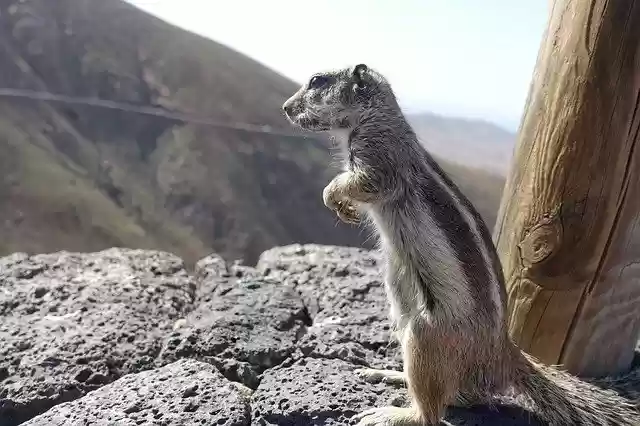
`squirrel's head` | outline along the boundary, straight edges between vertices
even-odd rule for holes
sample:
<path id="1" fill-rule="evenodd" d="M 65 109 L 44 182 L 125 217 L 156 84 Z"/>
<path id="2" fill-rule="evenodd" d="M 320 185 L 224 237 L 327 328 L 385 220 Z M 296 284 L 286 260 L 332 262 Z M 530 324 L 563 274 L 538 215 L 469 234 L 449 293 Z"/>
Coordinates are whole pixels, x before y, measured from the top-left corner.
<path id="1" fill-rule="evenodd" d="M 314 74 L 296 93 L 283 104 L 285 114 L 291 123 L 307 130 L 318 131 L 348 128 L 357 123 L 362 115 L 393 96 L 390 86 L 382 76 L 362 63 L 352 67 Z"/>

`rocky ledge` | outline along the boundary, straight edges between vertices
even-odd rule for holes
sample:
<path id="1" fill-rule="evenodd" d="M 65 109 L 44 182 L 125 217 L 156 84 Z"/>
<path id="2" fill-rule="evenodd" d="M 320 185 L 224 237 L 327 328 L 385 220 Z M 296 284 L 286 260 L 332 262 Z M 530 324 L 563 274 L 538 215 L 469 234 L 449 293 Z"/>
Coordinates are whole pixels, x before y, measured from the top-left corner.
<path id="1" fill-rule="evenodd" d="M 0 425 L 228 425 L 348 425 L 353 414 L 372 406 L 407 404 L 406 389 L 362 382 L 352 371 L 361 366 L 402 369 L 398 347 L 390 338 L 386 301 L 376 254 L 364 250 L 311 245 L 294 245 L 266 251 L 255 268 L 226 263 L 215 254 L 200 261 L 190 274 L 180 259 L 164 252 L 113 249 L 91 254 L 61 253 L 31 256 L 19 253 L 0 259 Z M 536 425 L 535 415 L 506 401 L 495 411 L 480 407 L 465 410 L 452 408 L 447 419 L 453 425 Z"/>

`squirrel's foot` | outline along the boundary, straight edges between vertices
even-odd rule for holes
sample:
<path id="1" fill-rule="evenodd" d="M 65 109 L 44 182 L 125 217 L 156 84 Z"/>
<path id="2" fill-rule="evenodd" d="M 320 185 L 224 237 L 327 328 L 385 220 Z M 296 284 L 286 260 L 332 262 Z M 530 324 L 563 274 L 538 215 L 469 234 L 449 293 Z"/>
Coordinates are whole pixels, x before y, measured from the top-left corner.
<path id="1" fill-rule="evenodd" d="M 370 383 L 378 383 L 380 382 L 396 386 L 406 385 L 406 376 L 402 371 L 365 368 L 361 368 L 354 371 L 357 376 Z"/>
<path id="2" fill-rule="evenodd" d="M 370 409 L 360 413 L 352 417 L 353 420 L 357 420 L 356 426 L 427 426 L 417 420 L 414 412 L 411 408 L 407 408 L 388 406 L 390 407 L 383 407 Z"/>

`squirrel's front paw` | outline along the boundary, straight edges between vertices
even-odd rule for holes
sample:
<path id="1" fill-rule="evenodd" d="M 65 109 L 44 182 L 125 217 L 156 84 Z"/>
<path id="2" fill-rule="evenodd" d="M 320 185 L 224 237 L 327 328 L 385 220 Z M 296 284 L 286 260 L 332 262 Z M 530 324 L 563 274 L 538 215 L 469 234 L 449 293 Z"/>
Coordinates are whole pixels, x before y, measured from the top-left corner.
<path id="1" fill-rule="evenodd" d="M 336 210 L 337 215 L 341 221 L 350 224 L 358 224 L 360 221 L 360 217 L 359 213 L 355 207 L 349 202 L 344 202 L 338 210 Z"/>
<path id="2" fill-rule="evenodd" d="M 323 201 L 326 207 L 333 211 L 337 211 L 341 209 L 342 204 L 347 201 L 345 197 L 341 194 L 342 192 L 338 183 L 338 178 L 341 176 L 338 176 L 331 181 L 323 190 Z"/>
<path id="3" fill-rule="evenodd" d="M 359 214 L 356 208 L 353 204 L 347 197 L 343 195 L 344 191 L 343 191 L 345 175 L 341 174 L 332 180 L 323 190 L 323 201 L 326 207 L 335 212 L 342 222 L 353 224 L 359 223 L 360 219 Z"/>

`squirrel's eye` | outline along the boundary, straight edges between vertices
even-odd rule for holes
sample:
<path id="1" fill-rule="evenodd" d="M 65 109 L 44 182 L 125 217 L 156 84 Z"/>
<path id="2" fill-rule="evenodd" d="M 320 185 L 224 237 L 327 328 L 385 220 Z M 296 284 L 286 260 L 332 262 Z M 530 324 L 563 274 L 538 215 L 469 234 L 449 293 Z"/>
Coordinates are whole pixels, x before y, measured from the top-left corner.
<path id="1" fill-rule="evenodd" d="M 310 89 L 316 89 L 322 87 L 327 84 L 329 80 L 327 77 L 323 76 L 315 76 L 310 79 L 310 80 L 308 85 Z"/>

